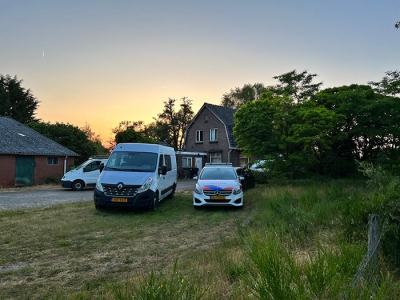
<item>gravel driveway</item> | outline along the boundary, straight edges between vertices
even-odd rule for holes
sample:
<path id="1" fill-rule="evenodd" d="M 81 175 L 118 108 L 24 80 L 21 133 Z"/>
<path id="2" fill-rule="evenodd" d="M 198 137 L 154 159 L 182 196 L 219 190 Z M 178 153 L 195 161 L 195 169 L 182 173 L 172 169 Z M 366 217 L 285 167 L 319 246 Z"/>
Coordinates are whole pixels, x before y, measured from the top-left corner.
<path id="1" fill-rule="evenodd" d="M 30 187 L 26 188 L 18 188 L 14 189 L 0 190 L 0 211 L 4 210 L 17 209 L 30 208 L 42 206 L 47 206 L 55 204 L 72 202 L 87 201 L 93 201 L 93 189 L 86 189 L 82 191 L 72 191 L 72 190 L 55 187 L 50 187 L 43 189 L 35 189 L 35 187 Z M 192 179 L 186 179 L 184 180 L 178 180 L 177 192 L 188 190 L 193 190 L 196 181 Z"/>

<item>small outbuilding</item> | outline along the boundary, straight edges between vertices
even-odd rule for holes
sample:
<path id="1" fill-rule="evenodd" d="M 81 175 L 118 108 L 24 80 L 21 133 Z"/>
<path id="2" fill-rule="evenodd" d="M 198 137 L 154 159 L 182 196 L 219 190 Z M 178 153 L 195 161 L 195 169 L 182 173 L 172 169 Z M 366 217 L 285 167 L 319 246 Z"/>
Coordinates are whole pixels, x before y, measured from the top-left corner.
<path id="1" fill-rule="evenodd" d="M 43 184 L 52 177 L 60 179 L 65 172 L 69 171 L 70 166 L 74 165 L 74 158 L 80 155 L 76 153 L 48 138 L 27 126 L 9 117 L 0 117 L 0 188 L 5 187 L 12 187 L 29 186 Z"/>

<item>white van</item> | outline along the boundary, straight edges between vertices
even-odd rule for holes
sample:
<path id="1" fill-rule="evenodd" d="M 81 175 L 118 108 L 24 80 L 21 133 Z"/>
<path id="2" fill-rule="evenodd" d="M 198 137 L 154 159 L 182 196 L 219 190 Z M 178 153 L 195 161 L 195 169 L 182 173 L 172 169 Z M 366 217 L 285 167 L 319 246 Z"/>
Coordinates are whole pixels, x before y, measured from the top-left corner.
<path id="1" fill-rule="evenodd" d="M 97 179 L 100 174 L 100 167 L 101 163 L 106 164 L 108 159 L 104 156 L 96 156 L 91 158 L 90 158 L 76 168 L 64 174 L 61 180 L 61 184 L 63 188 L 71 188 L 76 191 L 81 190 L 86 187 L 95 187 Z"/>
<path id="2" fill-rule="evenodd" d="M 175 192 L 177 184 L 177 168 L 175 152 L 173 148 L 167 146 L 155 144 L 127 143 L 121 143 L 115 147 L 101 173 L 97 181 L 94 193 L 94 203 L 96 208 L 101 208 L 106 206 L 113 207 L 129 207 L 148 208 L 155 210 L 162 199 L 173 196 Z"/>

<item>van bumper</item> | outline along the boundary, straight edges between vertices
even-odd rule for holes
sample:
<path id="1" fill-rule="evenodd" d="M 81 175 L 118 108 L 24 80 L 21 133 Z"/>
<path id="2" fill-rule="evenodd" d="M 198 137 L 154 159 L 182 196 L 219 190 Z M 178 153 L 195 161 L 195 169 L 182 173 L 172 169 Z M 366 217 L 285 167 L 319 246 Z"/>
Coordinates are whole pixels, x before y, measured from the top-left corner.
<path id="1" fill-rule="evenodd" d="M 150 208 L 156 195 L 156 193 L 150 189 L 142 193 L 137 194 L 133 196 L 112 196 L 106 195 L 102 192 L 95 188 L 94 193 L 94 203 L 96 207 L 119 207 L 124 208 L 122 207 L 131 208 Z"/>
<path id="2" fill-rule="evenodd" d="M 61 184 L 63 188 L 70 188 L 72 187 L 72 183 L 71 181 L 61 180 Z"/>

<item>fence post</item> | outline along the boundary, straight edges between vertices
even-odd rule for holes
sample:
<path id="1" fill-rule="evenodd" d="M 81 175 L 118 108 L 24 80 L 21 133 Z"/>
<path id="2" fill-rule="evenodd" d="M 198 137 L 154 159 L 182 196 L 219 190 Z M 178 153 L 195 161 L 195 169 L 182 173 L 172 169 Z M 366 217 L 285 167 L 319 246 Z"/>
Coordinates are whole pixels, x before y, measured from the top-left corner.
<path id="1" fill-rule="evenodd" d="M 375 214 L 371 214 L 370 216 L 369 214 L 369 223 L 368 244 L 368 260 L 372 262 L 373 262 L 373 264 L 377 263 L 378 259 L 378 251 L 379 235 L 380 237 L 379 230 L 379 216 Z"/>

